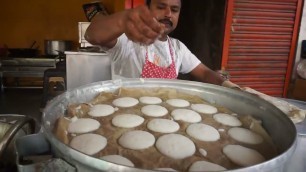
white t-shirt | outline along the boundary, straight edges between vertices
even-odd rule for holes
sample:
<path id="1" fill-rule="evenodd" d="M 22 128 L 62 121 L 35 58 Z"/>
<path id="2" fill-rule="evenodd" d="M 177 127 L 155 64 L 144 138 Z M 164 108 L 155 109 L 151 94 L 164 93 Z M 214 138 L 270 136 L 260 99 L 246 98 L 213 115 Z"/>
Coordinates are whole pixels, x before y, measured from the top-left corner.
<path id="1" fill-rule="evenodd" d="M 172 59 L 170 53 L 169 45 L 168 41 L 161 41 L 157 40 L 152 44 L 148 46 L 139 44 L 132 41 L 127 38 L 125 34 L 122 34 L 118 39 L 116 45 L 112 48 L 105 51 L 113 58 L 113 75 L 122 77 L 127 78 L 140 78 L 144 64 L 145 64 L 146 52 L 148 52 L 148 57 L 149 61 L 159 66 L 168 67 L 172 63 Z M 190 51 L 183 43 L 178 40 L 173 38 L 169 38 L 174 55 L 173 59 L 175 63 L 176 73 L 183 73 L 183 74 L 191 72 L 193 69 L 201 63 L 199 59 L 193 54 Z"/>

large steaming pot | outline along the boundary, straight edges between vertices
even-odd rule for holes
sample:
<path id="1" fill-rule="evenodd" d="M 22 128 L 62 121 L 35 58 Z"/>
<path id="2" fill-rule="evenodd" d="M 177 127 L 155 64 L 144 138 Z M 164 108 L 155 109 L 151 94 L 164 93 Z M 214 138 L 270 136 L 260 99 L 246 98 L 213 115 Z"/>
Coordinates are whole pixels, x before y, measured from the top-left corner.
<path id="1" fill-rule="evenodd" d="M 239 114 L 248 114 L 260 119 L 263 121 L 263 126 L 271 136 L 280 154 L 280 155 L 272 159 L 256 165 L 245 168 L 231 170 L 236 172 L 255 171 L 273 171 L 278 172 L 282 171 L 296 148 L 296 140 L 297 134 L 295 126 L 288 117 L 273 105 L 253 95 L 239 91 L 209 84 L 205 84 L 196 82 L 175 80 L 143 79 L 128 79 L 126 80 L 104 81 L 91 84 L 65 93 L 55 98 L 48 104 L 44 110 L 42 120 L 42 131 L 51 144 L 52 147 L 58 157 L 63 159 L 73 166 L 79 171 L 129 171 L 133 172 L 140 171 L 146 171 L 148 170 L 137 169 L 110 163 L 84 154 L 71 148 L 60 141 L 53 135 L 52 130 L 55 125 L 55 121 L 61 116 L 65 116 L 65 109 L 69 103 L 78 103 L 87 102 L 94 98 L 100 91 L 113 91 L 120 87 L 144 88 L 159 87 L 174 88 L 199 96 L 208 101 L 226 107 Z"/>

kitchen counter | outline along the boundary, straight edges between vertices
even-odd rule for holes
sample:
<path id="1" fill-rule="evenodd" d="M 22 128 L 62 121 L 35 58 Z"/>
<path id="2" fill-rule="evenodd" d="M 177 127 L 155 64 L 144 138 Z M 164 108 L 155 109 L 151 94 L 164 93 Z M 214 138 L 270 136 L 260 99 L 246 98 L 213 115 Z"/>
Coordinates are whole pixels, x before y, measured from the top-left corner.
<path id="1" fill-rule="evenodd" d="M 108 55 L 104 52 L 93 52 L 79 51 L 65 51 L 65 54 L 68 55 L 94 55 L 92 56 L 101 55 Z"/>
<path id="2" fill-rule="evenodd" d="M 20 58 L 8 57 L 10 58 L 5 58 L 1 59 L 0 64 L 0 88 L 2 91 L 3 85 L 3 81 L 1 80 L 5 77 L 12 77 L 19 78 L 28 77 L 43 78 L 45 69 L 55 68 L 56 64 L 59 60 L 58 58 L 48 58 L 42 57 L 24 58 Z"/>

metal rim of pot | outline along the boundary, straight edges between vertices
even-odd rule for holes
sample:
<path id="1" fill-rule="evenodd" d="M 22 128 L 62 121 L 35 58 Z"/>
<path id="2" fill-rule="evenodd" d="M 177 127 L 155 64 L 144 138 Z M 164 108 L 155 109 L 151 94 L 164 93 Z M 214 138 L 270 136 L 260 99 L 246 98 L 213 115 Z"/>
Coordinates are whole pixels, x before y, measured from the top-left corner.
<path id="1" fill-rule="evenodd" d="M 239 172 L 246 171 L 258 171 L 262 170 L 269 171 L 280 171 L 293 153 L 296 147 L 297 141 L 297 132 L 294 124 L 285 114 L 273 105 L 253 95 L 239 91 L 218 86 L 190 81 L 150 79 L 119 79 L 121 80 L 109 81 L 103 81 L 90 84 L 65 93 L 53 99 L 46 107 L 43 112 L 42 123 L 42 131 L 53 147 L 58 157 L 61 157 L 71 164 L 75 165 L 78 170 L 85 171 L 106 171 L 110 170 L 131 171 L 154 171 L 129 167 L 115 164 L 92 157 L 82 153 L 66 145 L 60 141 L 53 135 L 52 130 L 54 126 L 54 123 L 59 116 L 63 116 L 65 113 L 65 108 L 70 103 L 79 103 L 89 101 L 97 94 L 102 91 L 112 91 L 120 87 L 145 88 L 167 87 L 174 88 L 185 91 L 189 91 L 201 96 L 205 96 L 205 100 L 213 102 L 217 104 L 231 109 L 231 110 L 239 108 L 242 111 L 248 111 L 253 116 L 261 117 L 264 127 L 271 136 L 274 142 L 279 150 L 280 154 L 273 158 L 262 163 L 248 167 L 230 170 L 231 171 Z M 79 93 L 84 93 L 81 97 Z M 267 114 L 262 115 L 262 111 Z M 276 133 L 283 133 L 280 135 Z"/>

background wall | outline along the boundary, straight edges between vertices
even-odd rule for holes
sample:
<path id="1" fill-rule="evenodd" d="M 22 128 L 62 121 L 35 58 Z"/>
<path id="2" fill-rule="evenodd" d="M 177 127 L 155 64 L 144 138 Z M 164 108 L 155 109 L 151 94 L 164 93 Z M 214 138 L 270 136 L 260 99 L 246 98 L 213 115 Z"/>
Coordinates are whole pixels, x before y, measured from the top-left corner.
<path id="1" fill-rule="evenodd" d="M 183 1 L 179 22 L 177 27 L 172 34 L 173 37 L 177 38 L 185 44 L 205 65 L 214 70 L 220 70 L 221 63 L 224 32 L 225 13 L 226 5 L 226 0 L 193 0 L 189 1 Z M 179 77 L 181 79 L 191 79 L 189 75 L 180 74 Z"/>
<path id="2" fill-rule="evenodd" d="M 1 23 L 0 36 L 0 44 L 5 44 L 10 48 L 29 48 L 34 41 L 37 41 L 37 45 L 42 55 L 44 52 L 44 40 L 47 39 L 72 40 L 74 43 L 74 50 L 79 46 L 78 39 L 78 22 L 87 21 L 85 14 L 82 7 L 83 4 L 92 2 L 95 0 L 50 0 L 52 1 L 44 0 L 32 0 L 28 1 L 22 0 L 0 0 L 0 19 Z M 109 12 L 119 11 L 124 9 L 124 0 L 101 0 Z"/>

